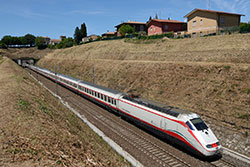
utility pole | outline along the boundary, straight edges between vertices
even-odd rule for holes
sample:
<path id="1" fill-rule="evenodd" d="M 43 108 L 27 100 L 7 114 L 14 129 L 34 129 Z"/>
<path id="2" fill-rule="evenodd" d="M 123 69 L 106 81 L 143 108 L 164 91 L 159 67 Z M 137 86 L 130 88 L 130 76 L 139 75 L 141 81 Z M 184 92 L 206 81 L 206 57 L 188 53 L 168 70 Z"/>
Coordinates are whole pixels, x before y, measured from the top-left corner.
<path id="1" fill-rule="evenodd" d="M 55 77 L 56 83 L 56 95 L 58 95 L 58 83 L 57 79 L 56 66 L 54 68 Z"/>
<path id="2" fill-rule="evenodd" d="M 95 81 L 95 77 L 94 64 L 92 64 L 92 82 L 94 85 Z"/>

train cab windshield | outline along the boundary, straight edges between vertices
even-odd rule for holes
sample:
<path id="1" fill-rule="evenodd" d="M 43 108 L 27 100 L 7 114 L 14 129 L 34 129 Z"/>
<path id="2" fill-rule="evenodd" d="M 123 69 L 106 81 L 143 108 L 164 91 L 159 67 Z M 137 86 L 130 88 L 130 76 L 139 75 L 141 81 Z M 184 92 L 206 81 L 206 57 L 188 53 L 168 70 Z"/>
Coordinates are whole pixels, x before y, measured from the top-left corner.
<path id="1" fill-rule="evenodd" d="M 206 129 L 208 129 L 208 127 L 205 123 L 201 118 L 195 118 L 190 120 L 194 126 L 195 126 L 198 131 Z"/>

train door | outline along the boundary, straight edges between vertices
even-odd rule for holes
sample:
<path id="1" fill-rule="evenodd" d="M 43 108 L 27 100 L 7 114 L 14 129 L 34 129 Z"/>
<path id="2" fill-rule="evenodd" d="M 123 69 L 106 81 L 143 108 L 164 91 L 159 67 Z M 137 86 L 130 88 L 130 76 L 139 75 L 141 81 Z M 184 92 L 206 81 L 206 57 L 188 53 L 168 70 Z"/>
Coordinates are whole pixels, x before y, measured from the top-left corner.
<path id="1" fill-rule="evenodd" d="M 162 118 L 160 124 L 160 128 L 166 130 L 167 130 L 167 124 L 166 119 Z"/>

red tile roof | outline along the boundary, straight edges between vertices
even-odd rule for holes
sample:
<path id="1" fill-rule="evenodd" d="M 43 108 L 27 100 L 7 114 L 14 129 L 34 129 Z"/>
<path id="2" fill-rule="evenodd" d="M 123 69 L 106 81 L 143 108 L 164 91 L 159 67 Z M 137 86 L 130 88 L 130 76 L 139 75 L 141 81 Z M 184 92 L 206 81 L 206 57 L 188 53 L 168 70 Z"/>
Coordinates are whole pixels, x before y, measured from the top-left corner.
<path id="1" fill-rule="evenodd" d="M 169 20 L 157 19 L 153 19 L 151 20 L 146 24 L 148 24 L 152 21 L 154 21 L 164 23 L 186 23 L 184 22 L 183 22 L 175 20 Z"/>
<path id="2" fill-rule="evenodd" d="M 51 42 L 61 42 L 61 39 L 51 39 Z"/>
<path id="3" fill-rule="evenodd" d="M 104 36 L 104 34 L 107 35 L 115 35 L 117 33 L 115 32 L 107 32 L 103 34 Z"/>
<path id="4" fill-rule="evenodd" d="M 212 10 L 201 9 L 195 8 L 195 9 L 191 11 L 191 12 L 184 16 L 184 17 L 188 17 L 192 14 L 197 11 L 209 12 L 214 13 L 226 14 L 233 15 L 244 16 L 246 15 L 234 13 L 225 12 Z"/>
<path id="5" fill-rule="evenodd" d="M 118 27 L 122 25 L 123 24 L 145 24 L 145 25 L 147 24 L 143 22 L 129 21 L 128 22 L 124 22 L 114 27 Z"/>

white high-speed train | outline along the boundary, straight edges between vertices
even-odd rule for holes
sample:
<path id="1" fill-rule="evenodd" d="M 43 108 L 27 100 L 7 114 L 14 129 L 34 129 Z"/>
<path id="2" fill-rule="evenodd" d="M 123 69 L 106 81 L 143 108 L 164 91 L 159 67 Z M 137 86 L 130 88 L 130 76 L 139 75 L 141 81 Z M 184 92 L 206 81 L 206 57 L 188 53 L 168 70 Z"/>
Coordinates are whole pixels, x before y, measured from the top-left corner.
<path id="1" fill-rule="evenodd" d="M 66 87 L 99 104 L 117 113 L 130 119 L 144 127 L 149 129 L 153 132 L 165 137 L 183 146 L 189 150 L 197 154 L 205 156 L 211 156 L 219 153 L 221 146 L 218 140 L 214 134 L 211 130 L 201 118 L 197 114 L 173 107 L 167 105 L 157 104 L 143 99 L 132 97 L 126 94 L 107 88 L 86 82 L 67 76 L 60 74 L 56 74 L 46 69 L 44 69 L 31 65 L 27 65 L 27 67 L 36 72 L 41 74 L 50 79 L 57 82 Z"/>

